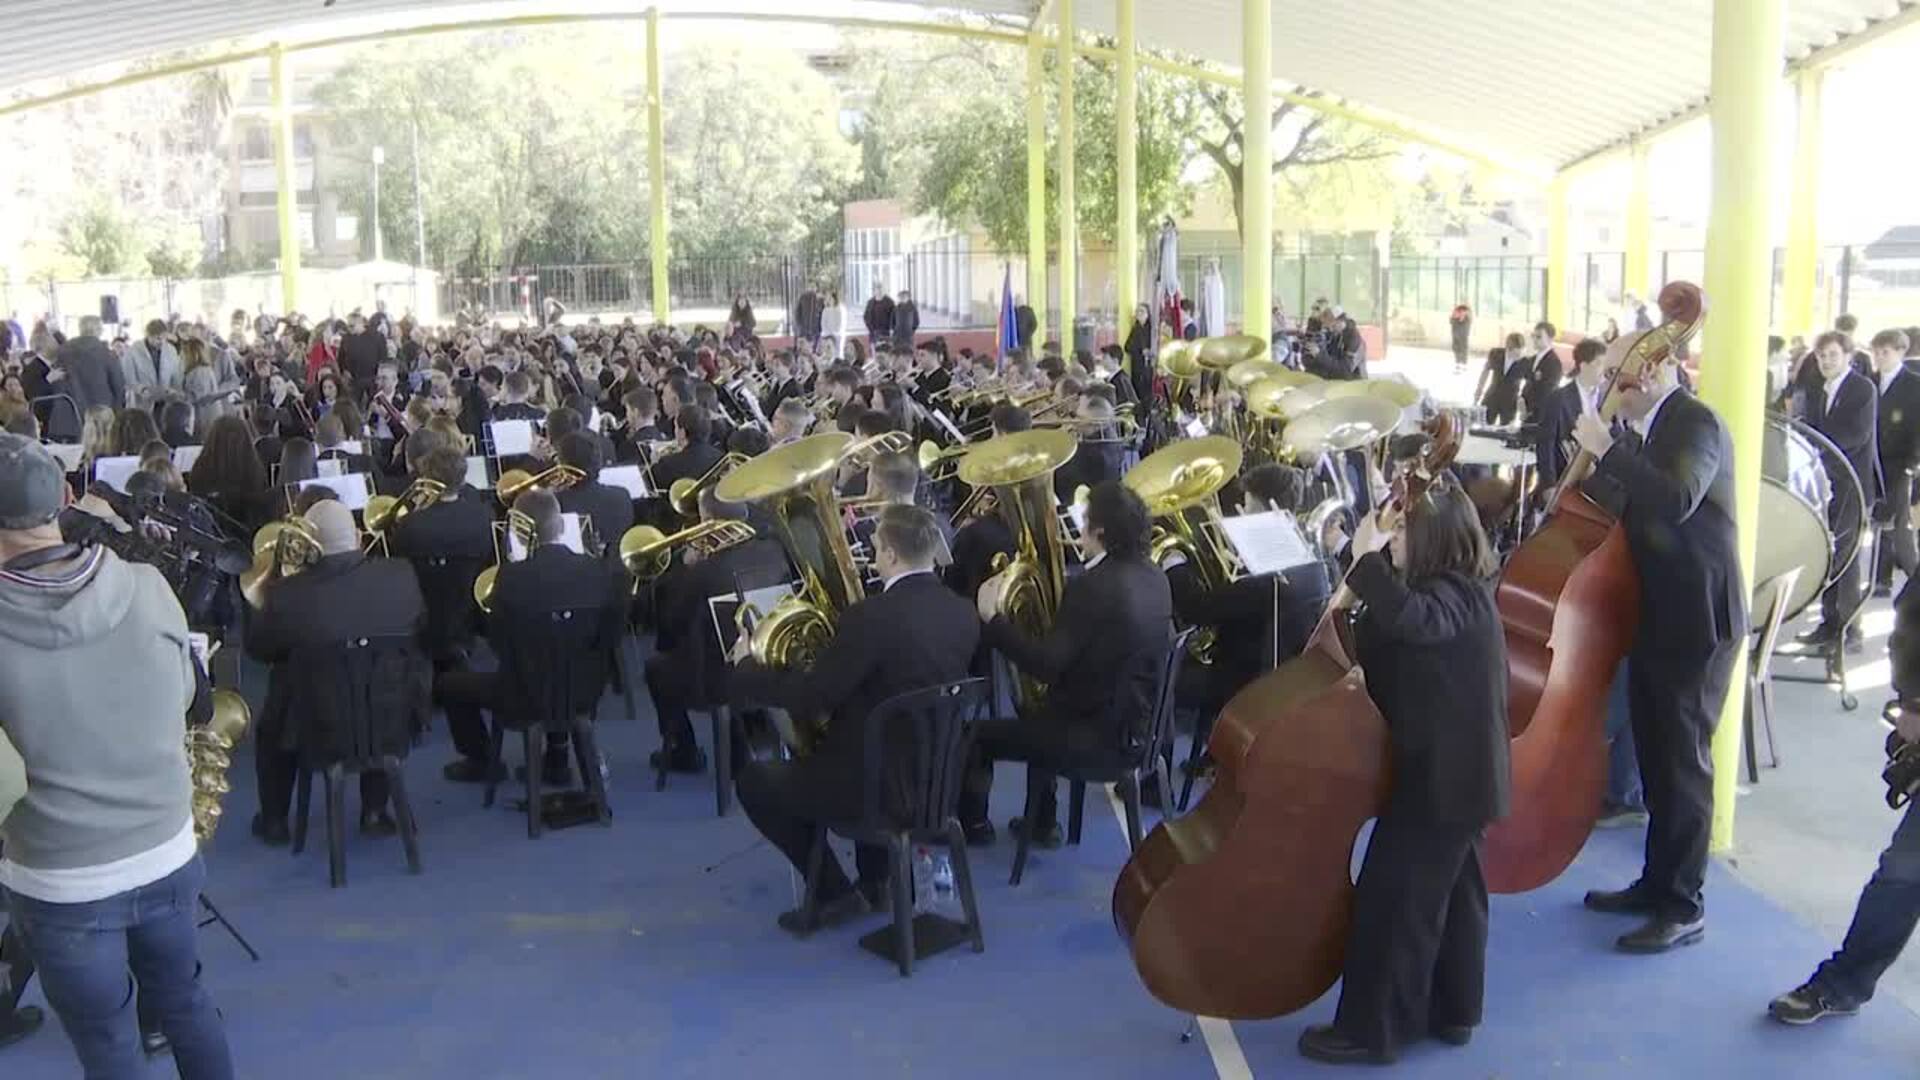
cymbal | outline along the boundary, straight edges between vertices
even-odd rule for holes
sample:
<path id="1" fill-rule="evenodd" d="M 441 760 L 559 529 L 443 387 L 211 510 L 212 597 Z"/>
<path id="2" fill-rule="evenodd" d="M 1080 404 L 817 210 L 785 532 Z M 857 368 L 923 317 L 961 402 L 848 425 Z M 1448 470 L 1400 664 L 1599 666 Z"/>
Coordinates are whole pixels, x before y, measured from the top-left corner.
<path id="1" fill-rule="evenodd" d="M 1158 366 L 1164 372 L 1175 379 L 1192 379 L 1199 375 L 1201 368 L 1198 358 L 1198 342 L 1176 341 L 1167 344 L 1160 351 L 1158 357 Z"/>
<path id="2" fill-rule="evenodd" d="M 1267 341 L 1246 334 L 1201 339 L 1198 343 L 1198 363 L 1209 370 L 1224 371 L 1239 363 L 1264 356 L 1268 349 Z"/>
<path id="3" fill-rule="evenodd" d="M 1289 401 L 1316 388 L 1319 383 L 1295 383 L 1276 377 L 1263 377 L 1244 386 L 1241 390 L 1248 412 L 1262 419 L 1285 419 L 1289 414 Z M 1315 404 L 1324 397 L 1316 391 L 1313 395 Z"/>
<path id="4" fill-rule="evenodd" d="M 802 439 L 759 456 L 736 468 L 719 481 L 714 494 L 721 501 L 731 503 L 752 503 L 791 491 L 836 470 L 846 450 L 854 441 L 853 436 L 840 432 L 828 432 Z"/>
<path id="5" fill-rule="evenodd" d="M 1385 399 L 1367 394 L 1354 394 L 1324 401 L 1289 421 L 1282 434 L 1286 449 L 1296 454 L 1344 451 L 1359 448 L 1391 435 L 1401 419 L 1401 410 Z"/>
<path id="6" fill-rule="evenodd" d="M 971 449 L 961 458 L 957 471 L 958 479 L 972 487 L 993 487 L 1017 484 L 1055 471 L 1072 458 L 1077 448 L 1077 441 L 1071 430 L 1048 428 L 1003 435 L 988 440 Z"/>
<path id="7" fill-rule="evenodd" d="M 1262 378 L 1271 378 L 1279 380 L 1289 386 L 1304 385 L 1319 381 L 1319 377 L 1287 367 L 1279 362 L 1261 358 L 1239 362 L 1226 371 L 1226 383 L 1235 388 L 1242 388 Z"/>
<path id="8" fill-rule="evenodd" d="M 1203 502 L 1212 497 L 1239 473 L 1243 459 L 1242 447 L 1228 436 L 1214 435 L 1173 443 L 1152 454 L 1126 473 L 1122 482 L 1141 497 L 1153 517 L 1167 516 Z"/>

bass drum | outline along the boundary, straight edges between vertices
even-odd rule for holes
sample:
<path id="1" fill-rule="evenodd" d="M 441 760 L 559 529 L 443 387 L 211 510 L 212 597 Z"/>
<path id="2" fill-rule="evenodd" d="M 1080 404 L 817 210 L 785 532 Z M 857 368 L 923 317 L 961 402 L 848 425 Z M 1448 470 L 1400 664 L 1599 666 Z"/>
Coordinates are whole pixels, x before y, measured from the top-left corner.
<path id="1" fill-rule="evenodd" d="M 1780 573 L 1798 567 L 1802 571 L 1789 600 L 1785 618 L 1789 622 L 1803 612 L 1856 559 L 1866 520 L 1866 507 L 1860 483 L 1846 459 L 1826 437 L 1799 421 L 1777 413 L 1768 413 L 1762 452 L 1762 480 L 1758 519 L 1762 524 L 1756 545 L 1755 588 Z"/>
<path id="2" fill-rule="evenodd" d="M 1758 520 L 1764 524 L 1757 539 L 1754 579 L 1755 588 L 1781 574 L 1797 568 L 1801 571 L 1788 600 L 1784 621 L 1794 620 L 1820 595 L 1833 563 L 1833 539 L 1822 512 L 1814 508 L 1798 491 L 1771 476 L 1763 476 L 1760 490 Z M 1758 611 L 1759 599 L 1756 595 L 1753 610 Z"/>

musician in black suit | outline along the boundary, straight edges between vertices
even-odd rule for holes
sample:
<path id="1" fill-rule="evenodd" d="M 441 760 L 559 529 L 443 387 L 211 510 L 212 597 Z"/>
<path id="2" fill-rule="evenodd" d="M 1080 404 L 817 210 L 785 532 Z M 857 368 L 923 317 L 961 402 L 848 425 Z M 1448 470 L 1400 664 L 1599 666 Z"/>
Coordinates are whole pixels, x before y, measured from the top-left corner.
<path id="1" fill-rule="evenodd" d="M 753 539 L 703 558 L 689 551 L 657 582 L 653 607 L 656 636 L 655 652 L 645 663 L 645 679 L 655 707 L 662 749 L 652 753 L 649 764 L 655 769 L 694 775 L 705 770 L 707 760 L 694 735 L 687 711 L 702 704 L 724 703 L 727 668 L 708 599 L 782 582 L 791 576 L 784 551 L 770 534 L 759 533 Z M 719 501 L 711 487 L 700 492 L 699 505 L 703 520 L 747 521 L 747 506 Z"/>
<path id="2" fill-rule="evenodd" d="M 1844 336 L 1829 332 L 1816 340 L 1815 352 L 1824 385 L 1803 396 L 1805 422 L 1832 441 L 1855 473 L 1869 511 L 1877 504 L 1881 491 L 1876 435 L 1878 395 L 1873 381 L 1852 369 Z M 1825 644 L 1841 641 L 1844 627 L 1844 647 L 1852 652 L 1861 648 L 1862 635 L 1854 620 L 1863 599 L 1860 560 L 1856 559 L 1821 595 L 1821 624 L 1799 638 L 1807 644 Z M 1838 498 L 1830 501 L 1830 525 L 1838 532 L 1843 550 L 1854 550 L 1860 538 L 1853 528 L 1843 528 L 1837 516 L 1846 504 Z M 1842 477 L 1833 477 L 1835 491 L 1843 490 Z"/>
<path id="3" fill-rule="evenodd" d="M 1085 527 L 1078 542 L 1087 570 L 1067 583 L 1054 621 L 1045 636 L 1036 640 L 998 612 L 1006 578 L 999 576 L 982 585 L 976 602 L 987 623 L 982 639 L 1005 656 L 1022 673 L 1047 684 L 1045 701 L 1037 713 L 1013 719 L 984 721 L 977 727 L 975 760 L 961 800 L 960 817 L 971 838 L 991 837 L 987 805 L 995 760 L 1026 761 L 1042 791 L 1035 822 L 1014 821 L 1012 830 L 1032 829 L 1033 843 L 1046 848 L 1060 844 L 1051 773 L 1062 767 L 1093 766 L 1129 759 L 1145 736 L 1156 682 L 1172 632 L 1173 603 L 1167 576 L 1147 557 L 1151 520 L 1140 497 L 1118 482 L 1107 482 L 1089 492 Z"/>
<path id="4" fill-rule="evenodd" d="M 1465 1045 L 1482 1016 L 1488 903 L 1478 852 L 1483 829 L 1506 812 L 1509 788 L 1505 637 L 1489 584 L 1496 564 L 1470 498 L 1445 480 L 1425 497 L 1414 499 L 1390 533 L 1371 514 L 1363 519 L 1352 543 L 1357 558 L 1347 582 L 1366 607 L 1356 629 L 1357 657 L 1366 675 L 1366 688 L 1387 724 L 1392 785 L 1388 803 L 1374 826 L 1357 884 L 1340 997 L 1333 1024 L 1309 1027 L 1298 1042 L 1303 1056 L 1334 1063 L 1394 1061 L 1403 1047 L 1431 1036 L 1454 1046 Z"/>
<path id="5" fill-rule="evenodd" d="M 603 463 L 600 439 L 590 432 L 582 430 L 568 433 L 556 443 L 558 460 L 563 464 L 579 470 L 584 475 L 580 481 L 559 492 L 558 499 L 563 513 L 575 513 L 592 522 L 595 538 L 609 557 L 616 558 L 621 537 L 636 523 L 632 493 L 622 488 L 602 483 L 598 480 Z"/>
<path id="6" fill-rule="evenodd" d="M 973 599 L 981 585 L 992 573 L 992 563 L 997 555 L 1010 555 L 1015 551 L 1013 533 L 998 509 L 982 513 L 964 512 L 956 509 L 952 547 L 953 562 L 944 575 L 947 584 L 962 596 Z M 991 430 L 994 437 L 1030 430 L 1033 424 L 1027 411 L 1010 403 L 1002 403 L 993 408 L 991 415 Z M 993 498 L 990 494 L 979 498 Z"/>
<path id="7" fill-rule="evenodd" d="M 415 477 L 439 482 L 444 489 L 438 501 L 410 512 L 392 527 L 389 538 L 392 556 L 412 562 L 426 603 L 425 640 L 436 674 L 436 702 L 445 710 L 450 737 L 459 758 L 442 769 L 447 779 L 465 783 L 485 781 L 490 749 L 485 721 L 476 705 L 447 695 L 444 685 L 449 674 L 470 671 L 472 647 L 479 630 L 479 613 L 472 596 L 473 581 L 494 559 L 492 498 L 465 485 L 466 463 L 463 453 L 429 428 L 408 438 L 408 469 Z"/>
<path id="8" fill-rule="evenodd" d="M 653 489 L 662 492 L 668 490 L 674 481 L 681 479 L 697 479 L 705 475 L 723 457 L 723 452 L 711 442 L 712 425 L 706 413 L 696 405 L 689 404 L 681 407 L 674 419 L 675 450 L 660 457 L 653 465 L 651 471 Z"/>
<path id="9" fill-rule="evenodd" d="M 615 462 L 620 464 L 639 463 L 650 451 L 649 444 L 666 441 L 670 436 L 662 431 L 658 423 L 658 397 L 650 388 L 640 387 L 626 393 L 622 398 L 624 423 L 615 442 L 616 448 Z"/>
<path id="10" fill-rule="evenodd" d="M 267 702 L 254 735 L 260 810 L 253 823 L 254 834 L 272 846 L 288 842 L 287 817 L 297 762 L 293 741 L 305 725 L 330 723 L 329 717 L 304 715 L 313 704 L 307 696 L 294 693 L 286 662 L 297 647 L 338 644 L 365 637 L 395 637 L 421 634 L 427 611 L 412 566 L 404 560 L 365 558 L 351 511 L 330 497 L 307 509 L 304 516 L 317 535 L 322 558 L 306 570 L 268 584 L 266 606 L 247 622 L 246 649 L 254 659 L 273 665 Z M 361 831 L 371 835 L 392 835 L 398 830 L 387 808 L 388 782 L 384 774 L 373 772 L 361 775 Z"/>
<path id="11" fill-rule="evenodd" d="M 1920 466 L 1920 374 L 1908 367 L 1904 356 L 1911 344 L 1906 333 L 1897 329 L 1879 332 L 1871 341 L 1879 396 L 1877 411 L 1877 444 L 1880 470 L 1885 488 L 1878 516 L 1879 526 L 1875 564 L 1874 596 L 1891 596 L 1894 567 L 1911 577 L 1920 561 L 1913 534 L 1913 471 Z"/>
<path id="12" fill-rule="evenodd" d="M 490 408 L 489 422 L 527 421 L 531 422 L 544 421 L 546 412 L 529 402 L 533 387 L 531 379 L 525 370 L 517 370 L 507 373 L 503 378 L 501 400 Z"/>
<path id="13" fill-rule="evenodd" d="M 1485 410 L 1487 422 L 1495 427 L 1512 423 L 1518 418 L 1522 393 L 1532 376 L 1532 359 L 1525 354 L 1526 340 L 1516 333 L 1507 335 L 1504 347 L 1491 350 L 1475 391 L 1475 398 Z"/>
<path id="14" fill-rule="evenodd" d="M 1531 420 L 1538 415 L 1545 400 L 1560 384 L 1563 374 L 1563 366 L 1554 343 L 1557 331 L 1552 323 L 1543 321 L 1534 326 L 1529 344 L 1532 351 L 1531 364 L 1531 375 L 1522 393 L 1524 412 L 1527 419 Z"/>
<path id="15" fill-rule="evenodd" d="M 882 593 L 855 604 L 840 616 L 833 638 L 809 671 L 772 671 L 746 659 L 731 674 L 736 701 L 775 704 L 788 710 L 799 721 L 824 715 L 829 718 L 823 743 L 803 758 L 752 763 L 740 772 L 737 787 L 741 807 L 756 827 L 803 874 L 807 870 L 817 823 L 860 817 L 863 723 L 872 708 L 889 697 L 965 678 L 980 635 L 979 622 L 970 605 L 947 590 L 932 573 L 938 532 L 925 509 L 886 507 L 874 537 L 875 564 L 884 581 Z M 816 919 L 810 924 L 797 909 L 779 916 L 780 926 L 799 935 L 856 919 L 885 895 L 887 861 L 880 847 L 863 846 L 856 852 L 858 886 L 849 881 L 833 852 L 823 852 Z"/>
<path id="16" fill-rule="evenodd" d="M 1080 429 L 1082 436 L 1071 459 L 1054 473 L 1054 488 L 1057 500 L 1063 504 L 1072 502 L 1076 491 L 1082 487 L 1090 488 L 1121 477 L 1128 445 L 1120 437 L 1114 418 L 1114 407 L 1102 397 L 1082 398 L 1076 410 L 1077 419 L 1089 422 Z"/>
<path id="17" fill-rule="evenodd" d="M 1703 885 L 1713 804 L 1711 738 L 1747 628 L 1747 593 L 1740 569 L 1734 507 L 1733 448 L 1729 434 L 1712 410 L 1678 387 L 1677 361 L 1666 357 L 1623 390 L 1621 411 L 1632 429 L 1617 439 L 1597 415 L 1582 415 L 1575 425 L 1576 441 L 1598 459 L 1597 473 L 1587 488 L 1603 505 L 1617 506 L 1640 583 L 1638 628 L 1627 665 L 1631 724 L 1649 818 L 1645 867 L 1636 882 L 1619 892 L 1590 892 L 1585 903 L 1594 910 L 1647 916 L 1646 925 L 1619 938 L 1619 948 L 1631 952 L 1658 952 L 1700 940 L 1704 932 Z"/>
<path id="18" fill-rule="evenodd" d="M 1574 425 L 1580 415 L 1597 413 L 1601 386 L 1604 379 L 1604 365 L 1600 362 L 1606 351 L 1605 343 L 1597 338 L 1586 338 L 1574 347 L 1572 377 L 1545 396 L 1537 416 L 1535 445 L 1538 491 L 1549 492 L 1557 485 L 1571 458 Z"/>

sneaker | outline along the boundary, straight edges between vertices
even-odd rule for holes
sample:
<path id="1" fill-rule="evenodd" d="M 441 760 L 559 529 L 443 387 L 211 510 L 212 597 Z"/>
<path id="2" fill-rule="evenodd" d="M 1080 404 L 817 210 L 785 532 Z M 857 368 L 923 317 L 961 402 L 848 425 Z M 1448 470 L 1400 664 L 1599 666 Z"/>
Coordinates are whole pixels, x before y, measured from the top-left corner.
<path id="1" fill-rule="evenodd" d="M 1809 982 L 1772 1000 L 1768 1007 L 1769 1015 L 1779 1023 L 1796 1026 L 1809 1025 L 1827 1016 L 1853 1015 L 1859 1011 L 1859 1005 L 1837 1001 L 1813 983 Z"/>
<path id="2" fill-rule="evenodd" d="M 1649 820 L 1649 816 L 1645 808 L 1622 806 L 1609 806 L 1604 809 L 1595 823 L 1595 828 L 1604 829 L 1636 828 L 1645 826 Z"/>

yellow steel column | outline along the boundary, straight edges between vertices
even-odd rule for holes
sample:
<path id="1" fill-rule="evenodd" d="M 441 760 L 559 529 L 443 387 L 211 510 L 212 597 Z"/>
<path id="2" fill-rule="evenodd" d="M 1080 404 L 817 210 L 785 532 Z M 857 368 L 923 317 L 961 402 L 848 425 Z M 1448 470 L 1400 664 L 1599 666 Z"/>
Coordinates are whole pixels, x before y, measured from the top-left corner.
<path id="1" fill-rule="evenodd" d="M 1734 447 L 1741 566 L 1750 586 L 1754 563 L 1763 430 L 1764 366 L 1754 362 L 1768 333 L 1771 272 L 1772 153 L 1777 80 L 1783 50 L 1784 0 L 1715 0 L 1711 66 L 1712 194 L 1707 237 L 1705 290 L 1708 307 L 1702 352 L 1701 397 L 1727 423 Z M 1744 700 L 1745 648 L 1741 648 L 1713 742 L 1715 789 L 1712 848 L 1719 853 L 1733 846 L 1735 798 Z"/>
<path id="2" fill-rule="evenodd" d="M 1570 215 L 1568 203 L 1568 180 L 1564 173 L 1557 173 L 1549 185 L 1546 318 L 1560 329 L 1569 329 L 1571 309 L 1571 283 L 1569 275 L 1570 257 Z"/>
<path id="3" fill-rule="evenodd" d="M 1271 338 L 1271 321 L 1274 239 L 1273 235 L 1272 148 L 1272 31 L 1271 0 L 1243 0 L 1243 204 L 1241 210 L 1243 250 L 1243 297 L 1242 332 L 1265 341 Z"/>
<path id="4" fill-rule="evenodd" d="M 1785 336 L 1810 334 L 1815 328 L 1818 251 L 1818 208 L 1822 149 L 1823 73 L 1819 68 L 1801 68 L 1796 77 L 1797 105 L 1797 133 L 1793 161 L 1783 274 L 1780 332 Z"/>
<path id="5" fill-rule="evenodd" d="M 646 25 L 647 81 L 646 95 L 649 132 L 649 177 L 651 218 L 650 235 L 653 321 L 657 324 L 667 324 L 671 322 L 669 265 L 670 243 L 668 219 L 662 91 L 661 57 L 659 35 L 659 9 L 649 8 Z"/>
<path id="6" fill-rule="evenodd" d="M 1059 296 L 1059 343 L 1063 355 L 1071 355 L 1074 346 L 1073 322 L 1077 312 L 1077 284 L 1078 256 L 1075 190 L 1075 137 L 1076 115 L 1073 77 L 1075 72 L 1075 28 L 1073 0 L 1057 0 L 1056 74 L 1059 81 L 1059 194 L 1058 198 L 1060 283 Z"/>
<path id="7" fill-rule="evenodd" d="M 1026 300 L 1037 318 L 1036 339 L 1044 341 L 1047 322 L 1048 281 L 1045 206 L 1046 135 L 1046 101 L 1044 91 L 1044 44 L 1037 30 L 1028 37 L 1027 100 L 1027 235 L 1028 239 Z"/>
<path id="8" fill-rule="evenodd" d="M 1631 182 L 1626 211 L 1623 289 L 1643 300 L 1648 300 L 1651 228 L 1649 148 L 1646 142 L 1636 140 L 1631 147 Z"/>
<path id="9" fill-rule="evenodd" d="M 277 227 L 283 315 L 296 311 L 300 258 L 300 243 L 296 225 L 297 201 L 290 94 L 290 76 L 282 48 L 276 44 L 270 54 L 271 103 L 273 115 L 273 140 L 277 197 Z"/>
<path id="10" fill-rule="evenodd" d="M 1138 128 L 1136 118 L 1138 76 L 1135 30 L 1135 0 L 1115 0 L 1117 39 L 1115 134 L 1117 169 L 1117 212 L 1115 254 L 1117 325 L 1121 333 L 1125 332 L 1137 301 L 1139 277 L 1139 238 L 1137 174 Z"/>

